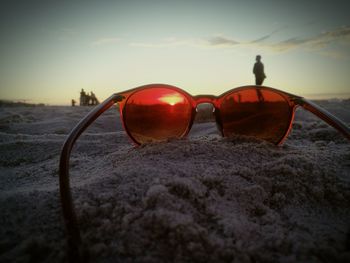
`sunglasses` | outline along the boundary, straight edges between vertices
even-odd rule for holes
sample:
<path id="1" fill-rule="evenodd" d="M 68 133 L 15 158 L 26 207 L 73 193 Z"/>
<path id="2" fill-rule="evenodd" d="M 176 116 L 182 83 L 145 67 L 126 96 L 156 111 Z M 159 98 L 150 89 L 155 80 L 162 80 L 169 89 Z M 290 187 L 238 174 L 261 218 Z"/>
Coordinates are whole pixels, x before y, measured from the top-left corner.
<path id="1" fill-rule="evenodd" d="M 60 173 L 60 191 L 63 213 L 67 230 L 67 235 L 70 261 L 75 262 L 86 261 L 86 251 L 84 252 L 70 191 L 69 180 L 69 159 L 72 147 L 77 139 L 86 128 L 104 112 L 116 103 L 118 103 L 123 126 L 127 134 L 136 145 L 167 140 L 171 138 L 184 138 L 189 132 L 195 119 L 197 106 L 203 103 L 209 103 L 213 105 L 213 112 L 219 132 L 226 137 L 240 135 L 254 137 L 278 145 L 283 143 L 291 129 L 296 108 L 300 106 L 311 112 L 343 134 L 346 138 L 350 139 L 350 129 L 340 120 L 321 107 L 302 97 L 269 87 L 261 86 L 245 86 L 232 89 L 218 96 L 208 95 L 201 95 L 193 96 L 181 89 L 174 86 L 163 84 L 152 84 L 142 86 L 113 95 L 97 106 L 81 120 L 71 132 L 65 142 L 61 153 L 59 175 Z"/>

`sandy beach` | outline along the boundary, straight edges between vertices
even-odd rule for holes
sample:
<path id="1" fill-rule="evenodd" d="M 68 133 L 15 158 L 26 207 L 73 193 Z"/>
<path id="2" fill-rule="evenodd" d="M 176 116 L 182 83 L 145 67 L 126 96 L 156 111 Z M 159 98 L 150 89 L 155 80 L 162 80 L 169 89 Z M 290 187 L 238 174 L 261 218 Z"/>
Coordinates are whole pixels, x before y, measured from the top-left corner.
<path id="1" fill-rule="evenodd" d="M 71 180 L 73 197 L 80 225 L 83 242 L 89 249 L 92 262 L 350 262 L 350 143 L 334 129 L 304 110 L 298 108 L 291 133 L 283 146 L 275 146 L 265 142 L 243 137 L 221 138 L 214 123 L 208 122 L 196 122 L 187 138 L 135 147 L 124 132 L 117 109 L 113 108 L 105 113 L 81 136 L 72 152 L 71 163 Z M 0 107 L 0 262 L 63 262 L 67 261 L 65 233 L 58 190 L 58 166 L 60 150 L 67 135 L 74 126 L 92 107 L 43 106 L 39 107 Z M 316 102 L 350 125 L 350 100 L 333 100 Z"/>

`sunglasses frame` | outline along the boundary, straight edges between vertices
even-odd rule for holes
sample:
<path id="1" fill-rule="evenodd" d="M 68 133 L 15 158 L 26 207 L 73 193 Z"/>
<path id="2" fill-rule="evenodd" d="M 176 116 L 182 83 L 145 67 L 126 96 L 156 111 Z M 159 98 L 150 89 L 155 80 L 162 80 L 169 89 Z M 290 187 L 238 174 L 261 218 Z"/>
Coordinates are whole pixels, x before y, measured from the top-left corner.
<path id="1" fill-rule="evenodd" d="M 278 145 L 282 144 L 287 137 L 291 129 L 296 107 L 297 107 L 295 100 L 301 99 L 301 97 L 291 94 L 272 88 L 264 86 L 243 86 L 229 90 L 218 96 L 210 95 L 199 95 L 193 96 L 185 91 L 177 87 L 165 84 L 149 84 L 119 93 L 117 93 L 125 98 L 122 101 L 118 102 L 120 110 L 120 114 L 122 122 L 124 129 L 128 135 L 135 145 L 140 145 L 141 143 L 136 140 L 131 133 L 127 127 L 125 118 L 126 106 L 130 97 L 135 94 L 143 90 L 157 88 L 157 87 L 172 90 L 184 96 L 190 104 L 191 108 L 191 116 L 187 127 L 185 131 L 180 138 L 186 137 L 190 131 L 195 119 L 196 113 L 197 113 L 196 109 L 199 104 L 206 103 L 212 104 L 215 110 L 214 114 L 217 126 L 222 136 L 224 136 L 223 126 L 221 119 L 220 110 L 223 99 L 227 96 L 233 93 L 249 89 L 266 90 L 279 94 L 288 104 L 290 110 L 289 115 L 289 126 L 286 130 L 284 134 L 278 141 L 276 144 Z"/>
<path id="2" fill-rule="evenodd" d="M 231 93 L 247 89 L 255 89 L 268 90 L 276 93 L 282 96 L 289 104 L 291 111 L 290 124 L 286 132 L 277 144 L 281 145 L 290 132 L 296 108 L 300 106 L 309 111 L 336 129 L 350 140 L 350 129 L 339 119 L 327 111 L 316 104 L 302 97 L 295 95 L 276 89 L 264 86 L 256 86 L 254 85 L 244 86 L 232 89 L 218 96 L 210 95 L 201 95 L 193 96 L 181 89 L 174 86 L 163 84 L 149 84 L 132 89 L 119 93 L 114 94 L 98 105 L 87 114 L 72 130 L 65 141 L 61 151 L 59 167 L 59 179 L 61 203 L 66 230 L 68 249 L 68 256 L 69 262 L 87 262 L 89 258 L 88 250 L 82 243 L 78 222 L 73 202 L 70 188 L 69 171 L 69 162 L 71 151 L 77 139 L 84 131 L 88 127 L 103 113 L 116 103 L 120 105 L 120 112 L 123 125 L 129 137 L 133 140 L 135 144 L 139 144 L 132 136 L 125 125 L 124 121 L 125 111 L 125 104 L 131 95 L 141 90 L 150 88 L 161 85 L 163 87 L 174 90 L 184 95 L 191 104 L 192 109 L 190 121 L 186 131 L 182 136 L 183 137 L 189 133 L 195 118 L 196 108 L 200 103 L 212 103 L 215 109 L 215 118 L 220 131 L 223 135 L 222 126 L 220 119 L 220 104 L 221 100 Z"/>

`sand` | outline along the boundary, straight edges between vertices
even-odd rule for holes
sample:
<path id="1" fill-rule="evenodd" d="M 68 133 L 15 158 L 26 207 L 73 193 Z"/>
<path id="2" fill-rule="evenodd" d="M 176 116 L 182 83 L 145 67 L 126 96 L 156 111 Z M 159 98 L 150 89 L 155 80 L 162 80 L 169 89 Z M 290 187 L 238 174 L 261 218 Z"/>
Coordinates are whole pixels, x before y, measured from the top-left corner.
<path id="1" fill-rule="evenodd" d="M 302 109 L 297 111 L 292 132 L 282 147 L 278 147 L 258 140 L 240 137 L 227 139 L 219 136 L 215 124 L 206 122 L 196 123 L 187 139 L 177 140 L 134 147 L 123 130 L 117 110 L 113 108 L 100 117 L 79 139 L 72 153 L 71 164 L 72 191 L 84 243 L 89 249 L 92 262 L 350 262 L 350 143 L 335 130 Z M 67 261 L 65 235 L 58 191 L 58 165 L 60 149 L 69 131 L 91 108 L 87 107 L 0 107 L 0 262 L 63 262 Z M 317 102 L 350 125 L 350 100 Z"/>

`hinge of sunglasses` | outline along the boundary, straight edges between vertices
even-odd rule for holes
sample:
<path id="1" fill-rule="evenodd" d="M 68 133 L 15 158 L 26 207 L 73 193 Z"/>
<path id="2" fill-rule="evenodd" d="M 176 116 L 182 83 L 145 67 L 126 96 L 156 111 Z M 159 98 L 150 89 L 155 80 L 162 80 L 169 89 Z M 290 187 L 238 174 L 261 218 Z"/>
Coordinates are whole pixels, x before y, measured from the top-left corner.
<path id="1" fill-rule="evenodd" d="M 125 100 L 125 96 L 124 96 L 117 94 L 113 94 L 112 100 L 116 103 L 117 102 L 121 102 L 124 98 Z"/>
<path id="2" fill-rule="evenodd" d="M 292 101 L 297 105 L 302 106 L 306 103 L 305 102 L 303 97 L 296 96 L 292 96 L 294 97 L 290 97 L 291 101 Z"/>

